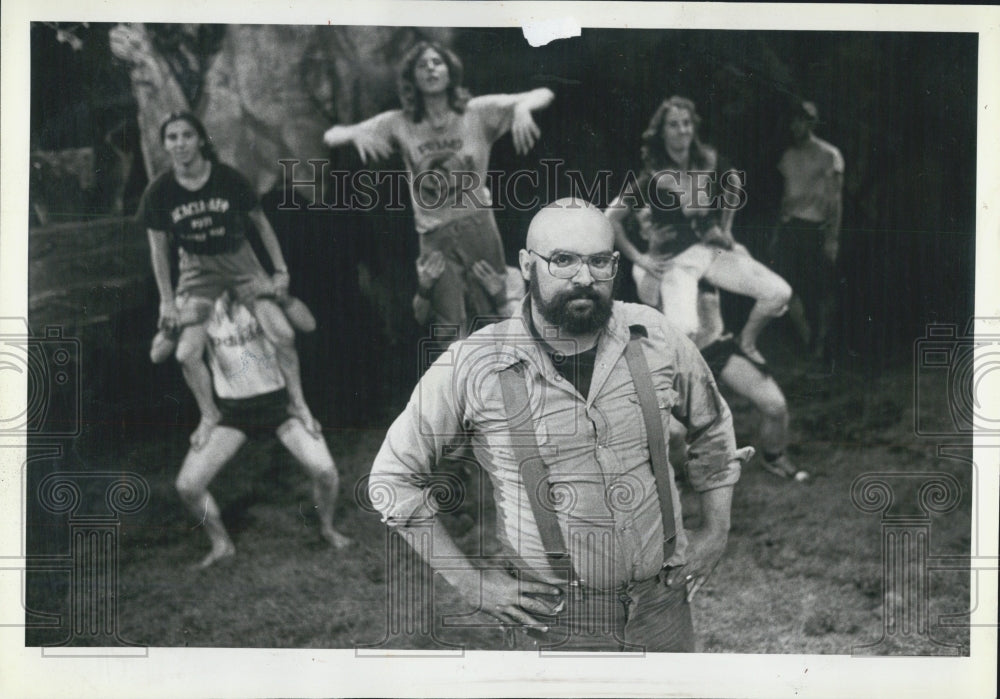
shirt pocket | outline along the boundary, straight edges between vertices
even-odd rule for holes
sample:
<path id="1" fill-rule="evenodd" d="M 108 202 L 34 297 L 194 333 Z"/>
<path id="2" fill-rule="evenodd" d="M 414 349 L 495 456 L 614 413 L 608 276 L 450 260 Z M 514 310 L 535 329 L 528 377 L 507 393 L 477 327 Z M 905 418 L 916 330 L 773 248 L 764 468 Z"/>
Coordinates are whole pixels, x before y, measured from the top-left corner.
<path id="1" fill-rule="evenodd" d="M 543 506 L 554 511 L 559 518 L 564 520 L 570 525 L 585 525 L 589 527 L 605 525 L 610 526 L 614 521 L 606 503 L 604 476 L 595 465 L 589 469 L 576 459 L 570 459 L 566 464 L 556 464 L 548 469 L 546 484 L 547 499 L 542 500 Z"/>
<path id="2" fill-rule="evenodd" d="M 679 395 L 670 385 L 657 386 L 654 379 L 654 390 L 656 397 L 656 403 L 657 413 L 661 423 L 665 441 L 669 442 L 669 438 L 671 422 L 671 413 L 679 399 Z M 642 410 L 642 406 L 637 393 L 629 397 L 629 402 L 634 408 L 634 418 L 641 427 L 642 437 L 644 444 L 648 444 L 647 425 L 645 415 Z"/>

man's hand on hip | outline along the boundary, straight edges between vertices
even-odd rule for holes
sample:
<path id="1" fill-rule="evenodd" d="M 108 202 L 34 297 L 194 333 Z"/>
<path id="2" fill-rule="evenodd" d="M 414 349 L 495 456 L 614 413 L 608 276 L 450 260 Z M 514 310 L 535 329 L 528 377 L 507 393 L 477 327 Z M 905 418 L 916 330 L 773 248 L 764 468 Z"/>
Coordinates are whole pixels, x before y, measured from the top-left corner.
<path id="1" fill-rule="evenodd" d="M 670 569 L 665 583 L 671 587 L 682 584 L 687 587 L 687 601 L 690 603 L 698 591 L 710 576 L 718 563 L 726 547 L 728 536 L 726 531 L 719 529 L 700 528 L 686 531 L 688 539 L 688 548 L 686 554 L 687 564 Z"/>
<path id="2" fill-rule="evenodd" d="M 542 630 L 547 630 L 546 624 L 536 619 L 532 615 L 552 615 L 560 612 L 565 602 L 561 598 L 561 589 L 551 585 L 518 579 L 502 571 L 494 570 L 483 570 L 478 578 L 478 586 L 470 579 L 462 584 L 459 591 L 465 599 L 474 605 L 481 605 L 482 610 L 507 625 L 530 627 Z M 538 599 L 532 595 L 549 595 L 554 602 L 550 603 Z"/>

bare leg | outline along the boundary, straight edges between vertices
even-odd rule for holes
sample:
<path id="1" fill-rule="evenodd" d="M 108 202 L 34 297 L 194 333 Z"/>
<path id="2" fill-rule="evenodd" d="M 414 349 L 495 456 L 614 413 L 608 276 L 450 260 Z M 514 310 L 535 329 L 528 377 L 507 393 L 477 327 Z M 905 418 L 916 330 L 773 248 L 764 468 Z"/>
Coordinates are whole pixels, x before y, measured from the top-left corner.
<path id="1" fill-rule="evenodd" d="M 190 438 L 192 447 L 196 450 L 201 449 L 206 442 L 210 433 L 221 417 L 217 407 L 214 402 L 211 373 L 205 364 L 203 356 L 207 335 L 204 324 L 185 326 L 178 342 L 176 356 L 181 365 L 184 378 L 198 405 L 201 415 L 200 424 Z"/>
<path id="2" fill-rule="evenodd" d="M 767 470 L 784 478 L 793 478 L 799 481 L 808 480 L 809 474 L 793 465 L 785 452 L 788 444 L 789 420 L 786 400 L 780 388 L 773 378 L 763 373 L 750 361 L 738 355 L 733 355 L 720 373 L 720 381 L 740 395 L 748 399 L 761 414 L 761 421 L 758 439 Z"/>
<path id="3" fill-rule="evenodd" d="M 278 429 L 279 438 L 297 460 L 303 465 L 313 482 L 313 498 L 320 524 L 321 535 L 334 548 L 344 548 L 352 543 L 351 539 L 337 531 L 333 525 L 333 518 L 339 490 L 339 476 L 335 464 L 324 439 L 310 434 L 298 418 L 291 418 Z"/>
<path id="4" fill-rule="evenodd" d="M 823 360 L 827 348 L 827 340 L 830 322 L 833 315 L 834 301 L 828 290 L 824 290 L 819 302 L 818 316 L 815 340 L 814 355 L 816 359 Z"/>
<path id="5" fill-rule="evenodd" d="M 208 436 L 201 450 L 191 449 L 188 453 L 176 481 L 176 488 L 182 500 L 194 516 L 200 520 L 211 542 L 211 551 L 195 567 L 205 568 L 220 560 L 231 557 L 235 554 L 235 546 L 224 527 L 218 505 L 207 489 L 210 482 L 227 462 L 231 459 L 246 440 L 245 435 L 237 429 L 218 425 Z"/>
<path id="6" fill-rule="evenodd" d="M 811 329 L 805 313 L 804 307 L 800 297 L 795 293 L 789 303 L 789 318 L 793 324 L 804 346 L 808 347 L 811 339 Z"/>
<path id="7" fill-rule="evenodd" d="M 728 291 L 757 299 L 739 336 L 740 349 L 754 361 L 763 364 L 764 359 L 756 348 L 756 342 L 760 333 L 770 320 L 784 313 L 792 293 L 791 287 L 783 279 L 768 268 L 745 253 L 733 251 L 727 251 L 718 255 L 705 272 L 704 278 L 712 284 Z"/>
<path id="8" fill-rule="evenodd" d="M 285 380 L 290 401 L 289 413 L 295 417 L 299 418 L 310 433 L 318 437 L 322 431 L 320 426 L 313 416 L 305 400 L 301 380 L 299 360 L 295 345 L 294 331 L 280 308 L 272 301 L 265 299 L 257 299 L 253 305 L 253 312 L 265 334 L 275 347 L 280 370 Z"/>

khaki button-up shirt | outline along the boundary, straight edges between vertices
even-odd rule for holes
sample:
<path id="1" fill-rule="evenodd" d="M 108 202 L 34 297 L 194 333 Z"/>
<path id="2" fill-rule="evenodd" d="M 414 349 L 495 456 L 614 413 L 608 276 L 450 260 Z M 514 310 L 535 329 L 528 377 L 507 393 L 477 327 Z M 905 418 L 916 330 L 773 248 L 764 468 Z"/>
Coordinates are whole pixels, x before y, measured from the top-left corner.
<path id="1" fill-rule="evenodd" d="M 688 429 L 690 482 L 697 492 L 734 484 L 741 475 L 730 412 L 697 348 L 648 306 L 615 302 L 608 327 L 599 338 L 595 367 L 587 400 L 557 372 L 543 346 L 533 338 L 526 325 L 529 314 L 526 298 L 520 315 L 486 328 L 450 346 L 434 361 L 419 382 L 405 410 L 391 426 L 373 465 L 369 488 L 372 499 L 390 525 L 404 525 L 434 516 L 434 499 L 428 495 L 432 467 L 449 446 L 469 437 L 477 460 L 491 479 L 498 513 L 498 535 L 506 551 L 535 578 L 557 584 L 567 579 L 555 573 L 548 563 L 519 470 L 525 430 L 532 430 L 545 466 L 560 527 L 576 574 L 591 588 L 606 589 L 655 576 L 664 564 L 684 564 L 687 545 L 678 493 L 672 488 L 677 542 L 671 560 L 663 561 L 663 526 L 642 413 L 624 354 L 632 325 L 645 326 L 647 336 L 639 341 L 649 366 L 666 436 L 671 418 L 679 419 Z M 522 364 L 532 414 L 507 417 L 498 372 L 515 363 Z"/>

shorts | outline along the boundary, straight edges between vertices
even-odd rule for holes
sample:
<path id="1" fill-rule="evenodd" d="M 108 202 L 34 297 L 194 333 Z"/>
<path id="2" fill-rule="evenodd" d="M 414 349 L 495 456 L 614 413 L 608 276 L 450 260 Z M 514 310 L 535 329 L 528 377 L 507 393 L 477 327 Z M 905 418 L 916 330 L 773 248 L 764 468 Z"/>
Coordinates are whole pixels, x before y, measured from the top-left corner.
<path id="1" fill-rule="evenodd" d="M 721 373 L 731 357 L 739 352 L 739 346 L 731 336 L 714 341 L 700 350 L 700 351 L 706 363 L 710 369 L 717 382 L 718 382 Z"/>
<path id="2" fill-rule="evenodd" d="M 179 267 L 180 273 L 177 288 L 175 292 L 177 296 L 185 295 L 214 302 L 225 290 L 230 290 L 236 300 L 246 305 L 254 299 L 264 296 L 273 296 L 273 290 L 268 276 L 261 265 L 248 241 L 243 240 L 239 248 L 232 252 L 213 255 L 202 255 L 186 252 L 181 248 L 179 254 Z"/>
<path id="3" fill-rule="evenodd" d="M 747 357 L 739 345 L 730 334 L 703 347 L 700 351 L 717 382 L 719 382 L 721 373 L 725 368 L 731 357 L 736 356 L 744 357 L 760 372 L 767 377 L 770 373 L 767 364 L 761 364 Z"/>
<path id="4" fill-rule="evenodd" d="M 692 337 L 698 331 L 699 323 L 697 302 L 699 290 L 699 282 L 720 254 L 727 252 L 720 247 L 697 243 L 670 259 L 669 264 L 659 280 L 637 265 L 633 267 L 633 277 L 636 283 L 638 295 L 642 302 L 659 309 L 667 319 L 686 335 Z"/>
<path id="5" fill-rule="evenodd" d="M 289 399 L 286 389 L 282 389 L 247 398 L 237 399 L 215 398 L 221 414 L 219 425 L 236 429 L 253 438 L 274 435 L 283 424 L 293 418 L 288 412 Z"/>

